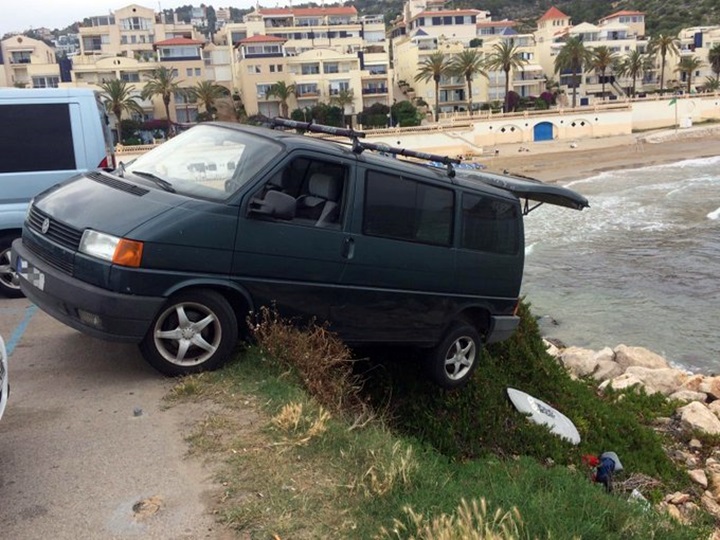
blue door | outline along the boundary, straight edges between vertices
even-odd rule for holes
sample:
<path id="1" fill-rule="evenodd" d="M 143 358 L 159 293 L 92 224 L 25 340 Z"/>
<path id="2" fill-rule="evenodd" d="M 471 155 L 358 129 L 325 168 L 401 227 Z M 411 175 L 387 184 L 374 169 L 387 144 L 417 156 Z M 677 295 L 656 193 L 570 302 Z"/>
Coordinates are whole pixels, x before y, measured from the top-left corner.
<path id="1" fill-rule="evenodd" d="M 553 124 L 549 122 L 542 122 L 534 125 L 534 142 L 553 140 Z"/>

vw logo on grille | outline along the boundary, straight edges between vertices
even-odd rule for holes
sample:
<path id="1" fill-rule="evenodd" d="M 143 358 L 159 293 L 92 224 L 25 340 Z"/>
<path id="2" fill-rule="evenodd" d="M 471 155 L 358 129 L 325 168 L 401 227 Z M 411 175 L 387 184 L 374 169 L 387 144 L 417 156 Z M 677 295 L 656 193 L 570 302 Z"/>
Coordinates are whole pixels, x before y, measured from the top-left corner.
<path id="1" fill-rule="evenodd" d="M 41 229 L 42 234 L 46 234 L 48 231 L 50 226 L 50 222 L 49 218 L 45 218 L 42 224 Z"/>

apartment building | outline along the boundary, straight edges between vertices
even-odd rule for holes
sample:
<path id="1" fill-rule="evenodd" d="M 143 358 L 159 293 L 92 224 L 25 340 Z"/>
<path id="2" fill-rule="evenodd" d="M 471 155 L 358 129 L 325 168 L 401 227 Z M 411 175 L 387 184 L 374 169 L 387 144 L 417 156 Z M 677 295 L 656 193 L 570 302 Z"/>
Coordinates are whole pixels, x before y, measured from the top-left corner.
<path id="1" fill-rule="evenodd" d="M 328 103 L 343 90 L 353 91 L 353 103 L 346 107 L 346 114 L 356 114 L 377 102 L 390 106 L 393 98 L 390 83 L 392 73 L 382 16 L 359 16 L 354 6 L 332 6 L 316 8 L 260 8 L 245 16 L 242 23 L 229 23 L 224 26 L 222 42 L 232 44 L 233 52 L 231 59 L 234 87 L 239 89 L 248 114 L 260 113 L 269 116 L 280 114 L 280 99 L 267 93 L 270 87 L 279 82 L 295 86 L 295 93 L 288 101 L 289 110 L 309 108 L 319 103 Z"/>
<path id="2" fill-rule="evenodd" d="M 198 39 L 192 25 L 180 22 L 175 18 L 169 20 L 164 13 L 155 13 L 153 9 L 131 4 L 106 15 L 88 17 L 87 24 L 79 28 L 80 50 L 73 58 L 72 83 L 78 86 L 101 84 L 104 80 L 119 79 L 133 84 L 136 98 L 143 108 L 143 120 L 165 117 L 164 105 L 159 97 L 149 101 L 140 100 L 139 96 L 145 82 L 155 68 L 163 66 L 173 70 L 181 87 L 191 87 L 206 77 L 203 53 L 204 41 Z M 198 111 L 196 103 L 190 103 L 179 93 L 170 107 L 171 120 L 182 122 L 193 121 Z"/>
<path id="3" fill-rule="evenodd" d="M 0 87 L 13 86 L 31 88 L 40 88 L 57 87 L 61 81 L 60 68 L 56 56 L 54 48 L 49 46 L 45 42 L 22 35 L 13 35 L 0 42 Z"/>
<path id="4" fill-rule="evenodd" d="M 666 79 L 677 79 L 680 86 L 685 88 L 688 74 L 675 72 L 674 69 L 683 57 L 690 56 L 697 58 L 702 62 L 700 68 L 693 73 L 691 82 L 693 87 L 701 87 L 709 77 L 715 77 L 719 75 L 714 72 L 708 58 L 711 49 L 720 44 L 720 26 L 698 26 L 686 28 L 680 31 L 678 35 L 678 56 L 673 57 L 671 63 L 671 73 L 666 75 Z"/>

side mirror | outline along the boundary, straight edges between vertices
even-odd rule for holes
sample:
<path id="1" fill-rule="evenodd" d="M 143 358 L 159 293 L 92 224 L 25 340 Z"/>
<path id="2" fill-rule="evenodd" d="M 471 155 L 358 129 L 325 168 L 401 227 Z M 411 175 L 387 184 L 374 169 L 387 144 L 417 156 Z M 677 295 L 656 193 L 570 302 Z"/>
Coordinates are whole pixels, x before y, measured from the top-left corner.
<path id="1" fill-rule="evenodd" d="M 295 198 L 283 192 L 273 190 L 267 192 L 262 199 L 256 198 L 252 199 L 249 206 L 248 213 L 254 215 L 264 216 L 286 220 L 292 220 L 295 216 L 297 203 Z"/>

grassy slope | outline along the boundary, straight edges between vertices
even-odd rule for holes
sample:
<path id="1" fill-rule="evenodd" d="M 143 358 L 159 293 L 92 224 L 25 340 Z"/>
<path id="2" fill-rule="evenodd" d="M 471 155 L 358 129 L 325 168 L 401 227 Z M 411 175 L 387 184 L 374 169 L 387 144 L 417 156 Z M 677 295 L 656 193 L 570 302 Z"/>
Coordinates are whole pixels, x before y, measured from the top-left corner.
<path id="1" fill-rule="evenodd" d="M 306 393 L 295 374 L 254 347 L 236 363 L 219 372 L 186 379 L 174 391 L 173 398 L 210 399 L 222 405 L 197 427 L 189 440 L 194 451 L 224 456 L 220 480 L 227 486 L 219 514 L 227 524 L 254 537 L 307 538 L 330 537 L 439 537 L 439 533 L 417 532 L 424 518 L 465 515 L 456 509 L 462 500 L 486 500 L 489 508 L 485 518 L 476 516 L 469 529 L 513 525 L 499 538 L 700 538 L 702 528 L 681 526 L 626 500 L 626 494 L 608 495 L 589 481 L 578 456 L 612 449 L 619 454 L 628 472 L 641 472 L 664 480 L 663 492 L 688 485 L 686 478 L 665 456 L 658 436 L 639 422 L 663 411 L 659 402 L 627 394 L 620 404 L 598 399 L 586 384 L 571 381 L 545 354 L 533 319 L 525 310 L 520 333 L 508 343 L 494 347 L 468 388 L 453 393 L 441 392 L 428 385 L 409 359 L 374 365 L 366 386 L 387 412 L 385 421 L 375 420 L 361 428 L 350 428 L 350 422 L 337 412 L 329 420 L 315 400 Z M 512 410 L 503 391 L 508 384 L 526 390 L 568 414 L 577 423 L 584 441 L 579 448 L 571 447 Z M 242 421 L 248 408 L 262 411 L 252 424 Z M 454 538 L 468 537 L 461 524 L 442 525 L 456 530 Z M 507 514 L 516 506 L 520 520 Z M 415 511 L 414 519 L 405 508 Z"/>

